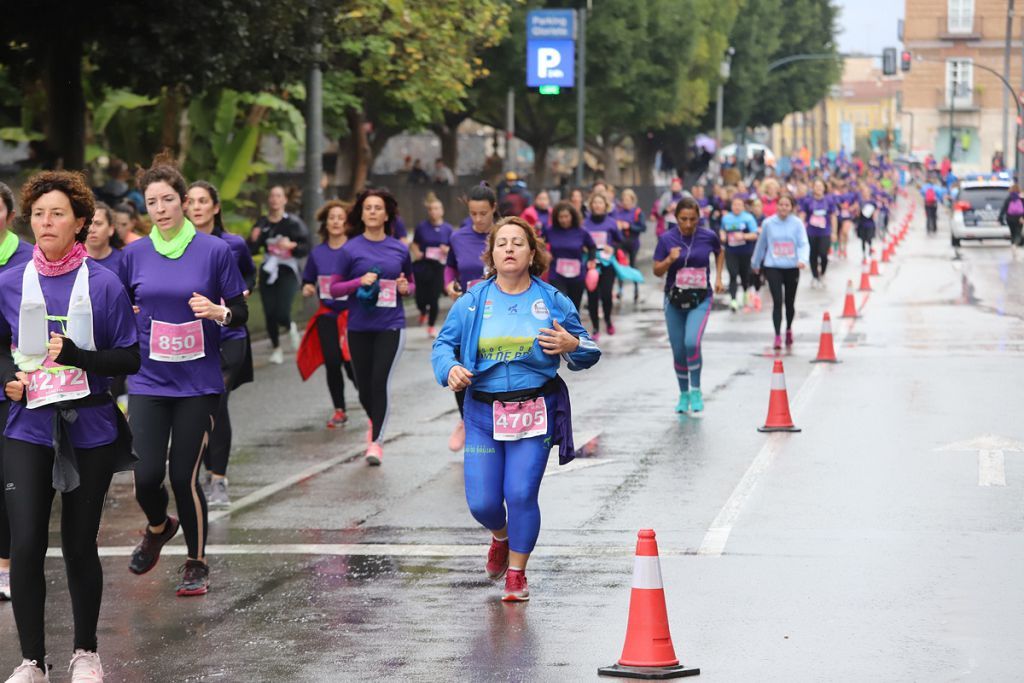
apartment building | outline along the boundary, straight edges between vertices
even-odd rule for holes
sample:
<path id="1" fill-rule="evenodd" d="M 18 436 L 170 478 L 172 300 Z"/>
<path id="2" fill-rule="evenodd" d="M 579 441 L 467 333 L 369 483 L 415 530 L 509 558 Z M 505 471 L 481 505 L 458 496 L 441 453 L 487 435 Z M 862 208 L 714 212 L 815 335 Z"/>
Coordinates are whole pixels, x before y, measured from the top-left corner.
<path id="1" fill-rule="evenodd" d="M 920 153 L 931 152 L 938 158 L 951 155 L 959 170 L 986 170 L 996 149 L 1004 151 L 1008 163 L 1012 165 L 1016 133 L 1016 108 L 1013 95 L 1008 95 L 1009 152 L 1004 148 L 1003 133 L 1004 93 L 1008 91 L 998 78 L 983 67 L 1003 73 L 1009 0 L 905 0 L 903 42 L 914 58 L 910 72 L 904 74 L 902 104 L 908 118 L 912 117 L 915 132 L 914 149 Z M 1011 45 L 1011 65 L 1009 81 L 1018 91 L 1022 88 L 1022 21 L 1024 2 L 1017 2 Z"/>

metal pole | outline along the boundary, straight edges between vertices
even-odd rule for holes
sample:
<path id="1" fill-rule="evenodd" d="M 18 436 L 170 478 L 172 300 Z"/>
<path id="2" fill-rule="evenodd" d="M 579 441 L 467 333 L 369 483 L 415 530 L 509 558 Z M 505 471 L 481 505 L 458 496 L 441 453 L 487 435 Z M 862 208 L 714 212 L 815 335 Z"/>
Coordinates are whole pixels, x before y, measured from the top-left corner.
<path id="1" fill-rule="evenodd" d="M 304 198 L 302 204 L 302 216 L 307 226 L 312 226 L 315 221 L 315 213 L 323 202 L 323 191 L 320 184 L 322 168 L 323 110 L 323 96 L 321 62 L 322 57 L 321 30 L 314 2 L 309 15 L 310 30 L 314 41 L 311 52 L 312 58 L 307 75 L 305 156 Z"/>
<path id="2" fill-rule="evenodd" d="M 506 171 L 516 171 L 515 126 L 515 91 L 511 86 L 507 93 L 506 120 Z"/>
<path id="3" fill-rule="evenodd" d="M 578 157 L 575 178 L 576 186 L 583 187 L 585 156 L 585 93 L 586 81 L 585 77 L 586 69 L 586 30 L 587 8 L 580 8 L 577 12 L 577 23 L 579 28 L 578 43 L 577 84 L 577 145 Z"/>
<path id="4" fill-rule="evenodd" d="M 1011 45 L 1013 29 L 1013 21 L 1015 4 L 1015 0 L 1009 0 L 1007 15 L 1003 70 L 1005 79 L 1010 79 L 1010 65 Z M 1004 164 L 1009 158 L 1009 108 L 1008 93 L 1004 88 L 1003 97 L 1002 142 Z"/>
<path id="5" fill-rule="evenodd" d="M 1019 146 L 1024 143 L 1024 119 L 1018 124 L 1017 135 L 1017 143 L 1015 153 L 1016 164 L 1015 166 L 1017 175 L 1018 183 L 1024 185 L 1024 155 Z M 1018 114 L 1018 120 L 1022 120 L 1021 105 L 1021 97 L 1024 96 L 1024 17 L 1022 17 L 1021 36 L 1021 44 L 1022 48 L 1021 59 L 1021 87 L 1020 92 L 1016 93 L 1016 102 Z"/>
<path id="6" fill-rule="evenodd" d="M 720 83 L 717 87 L 716 100 L 715 127 L 715 138 L 717 147 L 719 150 L 722 146 L 723 108 L 724 84 Z"/>

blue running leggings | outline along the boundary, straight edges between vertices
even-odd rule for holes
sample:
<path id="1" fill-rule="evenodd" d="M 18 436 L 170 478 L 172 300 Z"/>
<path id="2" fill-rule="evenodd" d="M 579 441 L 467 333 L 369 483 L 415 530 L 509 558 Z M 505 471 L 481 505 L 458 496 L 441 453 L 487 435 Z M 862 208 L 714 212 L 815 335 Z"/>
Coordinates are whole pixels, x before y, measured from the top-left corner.
<path id="1" fill-rule="evenodd" d="M 683 310 L 674 306 L 665 297 L 664 308 L 669 338 L 673 354 L 674 368 L 681 394 L 687 392 L 690 388 L 699 389 L 702 365 L 701 343 L 711 309 L 712 298 L 710 294 L 700 305 L 692 309 Z"/>
<path id="2" fill-rule="evenodd" d="M 493 437 L 493 418 L 492 407 L 467 395 L 464 406 L 465 412 L 466 441 L 464 453 L 464 475 L 466 499 L 473 517 L 488 530 L 499 530 L 508 523 L 509 550 L 520 553 L 532 553 L 539 535 L 541 518 L 538 500 L 539 489 L 551 446 L 551 422 L 554 418 L 554 397 L 546 398 L 549 422 L 547 435 L 516 441 L 496 441 Z"/>

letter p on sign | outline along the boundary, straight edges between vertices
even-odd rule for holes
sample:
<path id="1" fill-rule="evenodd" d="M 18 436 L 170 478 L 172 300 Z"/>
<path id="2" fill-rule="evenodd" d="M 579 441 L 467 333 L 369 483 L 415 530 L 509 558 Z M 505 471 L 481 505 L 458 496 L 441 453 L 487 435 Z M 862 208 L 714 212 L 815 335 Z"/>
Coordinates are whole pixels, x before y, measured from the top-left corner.
<path id="1" fill-rule="evenodd" d="M 556 68 L 561 62 L 561 54 L 557 49 L 549 48 L 540 48 L 538 51 L 538 75 L 542 78 L 558 78 L 562 76 L 562 72 Z"/>

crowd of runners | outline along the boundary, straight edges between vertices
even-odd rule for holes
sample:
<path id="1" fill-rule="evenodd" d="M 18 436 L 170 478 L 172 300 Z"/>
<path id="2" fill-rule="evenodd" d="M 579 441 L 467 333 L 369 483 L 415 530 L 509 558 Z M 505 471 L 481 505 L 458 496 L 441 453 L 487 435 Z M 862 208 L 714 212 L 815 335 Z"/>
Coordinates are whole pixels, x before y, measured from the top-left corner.
<path id="1" fill-rule="evenodd" d="M 175 591 L 178 596 L 203 595 L 211 587 L 206 548 L 209 507 L 230 507 L 227 471 L 232 448 L 229 393 L 254 378 L 248 300 L 256 291 L 262 304 L 272 363 L 283 364 L 285 332 L 303 381 L 323 365 L 333 409 L 324 422 L 328 430 L 350 423 L 345 384 L 350 384 L 366 417 L 365 463 L 380 467 L 392 406 L 391 387 L 406 341 L 407 305 L 433 345 L 431 364 L 436 382 L 454 393 L 460 416 L 446 446 L 463 452 L 466 496 L 471 515 L 492 534 L 485 570 L 492 580 L 505 579 L 504 601 L 529 599 L 525 570 L 540 531 L 539 488 L 550 450 L 556 446 L 562 464 L 574 458 L 570 395 L 559 369 L 584 370 L 601 359 L 600 339 L 616 335 L 616 302 L 639 301 L 644 278 L 657 279 L 679 392 L 674 410 L 695 415 L 703 411 L 701 344 L 718 293 L 730 316 L 760 311 L 766 283 L 772 306 L 773 349 L 791 346 L 800 271 L 809 270 L 812 288 L 827 288 L 830 260 L 870 258 L 875 241 L 886 232 L 900 179 L 884 158 L 839 160 L 777 176 L 685 187 L 678 177 L 647 213 L 633 191 L 600 182 L 560 199 L 540 190 L 520 215 L 502 216 L 500 192 L 483 183 L 470 189 L 459 207 L 446 207 L 433 195 L 425 202 L 423 220 L 407 231 L 394 197 L 384 189 L 365 190 L 351 204 L 333 199 L 318 209 L 315 239 L 301 219 L 287 212 L 285 187 L 269 187 L 266 214 L 243 236 L 225 230 L 217 188 L 202 179 L 189 184 L 170 158 L 159 157 L 136 177 L 138 191 L 152 227 L 144 232 L 132 210 L 101 203 L 79 174 L 49 170 L 27 179 L 18 198 L 0 183 L 0 373 L 4 382 L 0 525 L 0 597 L 11 599 L 24 661 L 7 680 L 28 683 L 47 680 L 44 632 L 45 561 L 52 498 L 60 492 L 62 549 L 74 616 L 72 681 L 103 680 L 96 635 L 103 581 L 96 541 L 105 497 L 114 473 L 131 469 L 143 536 L 128 562 L 128 571 L 143 575 L 157 564 L 163 547 L 181 531 L 188 551 Z M 303 332 L 291 315 L 299 295 L 319 302 Z M 30 224 L 35 246 L 17 237 L 12 225 L 18 213 Z M 640 267 L 643 246 L 653 250 L 653 263 Z"/>

